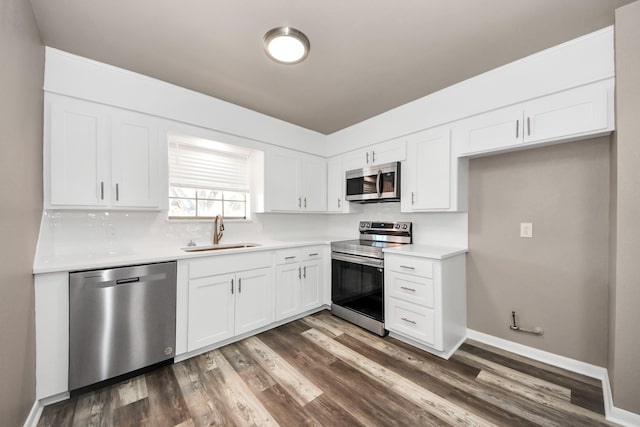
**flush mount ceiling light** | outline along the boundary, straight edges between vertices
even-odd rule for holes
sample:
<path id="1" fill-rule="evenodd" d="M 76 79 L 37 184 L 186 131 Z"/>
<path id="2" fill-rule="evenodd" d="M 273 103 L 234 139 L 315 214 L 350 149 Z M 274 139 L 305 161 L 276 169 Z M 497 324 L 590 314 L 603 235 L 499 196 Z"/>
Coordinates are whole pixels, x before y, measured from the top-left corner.
<path id="1" fill-rule="evenodd" d="M 279 63 L 286 64 L 295 64 L 304 60 L 307 56 L 310 49 L 310 44 L 308 38 L 299 30 L 289 27 L 277 27 L 267 32 L 264 37 L 264 47 L 265 51 L 270 58 Z"/>

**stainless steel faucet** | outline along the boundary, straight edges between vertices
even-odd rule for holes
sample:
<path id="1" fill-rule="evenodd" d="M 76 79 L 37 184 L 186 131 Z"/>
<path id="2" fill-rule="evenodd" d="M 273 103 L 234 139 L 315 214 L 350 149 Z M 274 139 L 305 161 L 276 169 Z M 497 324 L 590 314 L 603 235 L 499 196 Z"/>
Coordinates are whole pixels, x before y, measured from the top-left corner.
<path id="1" fill-rule="evenodd" d="M 216 215 L 214 219 L 213 234 L 213 244 L 215 245 L 219 244 L 219 242 L 223 235 L 224 229 L 223 217 L 220 215 Z"/>

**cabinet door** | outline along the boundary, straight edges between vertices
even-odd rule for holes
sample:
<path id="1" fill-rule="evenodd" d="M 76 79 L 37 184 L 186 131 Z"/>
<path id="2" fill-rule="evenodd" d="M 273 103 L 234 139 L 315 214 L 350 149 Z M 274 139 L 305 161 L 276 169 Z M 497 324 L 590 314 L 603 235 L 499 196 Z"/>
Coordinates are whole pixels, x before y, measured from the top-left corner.
<path id="1" fill-rule="evenodd" d="M 327 174 L 326 163 L 324 159 L 302 159 L 299 178 L 302 185 L 301 195 L 302 199 L 302 210 L 307 211 L 322 212 L 326 211 L 327 205 Z"/>
<path id="2" fill-rule="evenodd" d="M 112 205 L 123 207 L 158 207 L 158 188 L 158 128 L 156 120 L 151 117 L 138 114 L 117 112 L 113 114 L 112 139 Z"/>
<path id="3" fill-rule="evenodd" d="M 339 157 L 334 157 L 328 161 L 327 170 L 327 212 L 343 212 L 346 203 L 349 204 L 344 199 L 344 193 L 345 175 L 342 166 L 342 159 Z"/>
<path id="4" fill-rule="evenodd" d="M 322 302 L 321 275 L 321 260 L 302 264 L 302 280 L 300 286 L 300 312 L 319 307 Z"/>
<path id="5" fill-rule="evenodd" d="M 278 321 L 297 314 L 300 312 L 299 295 L 302 269 L 299 263 L 294 264 L 279 266 L 276 271 L 276 284 L 275 288 L 276 294 L 276 305 L 275 320 Z"/>
<path id="6" fill-rule="evenodd" d="M 523 135 L 524 129 L 522 107 L 518 106 L 498 110 L 475 117 L 464 121 L 458 125 L 454 131 L 458 134 L 462 141 L 461 155 L 485 152 L 516 145 L 523 143 Z"/>
<path id="7" fill-rule="evenodd" d="M 403 138 L 393 140 L 373 145 L 367 148 L 350 153 L 343 158 L 343 166 L 345 171 L 378 165 L 392 162 L 403 161 L 407 159 L 406 140 Z"/>
<path id="8" fill-rule="evenodd" d="M 407 157 L 406 142 L 405 138 L 401 138 L 374 145 L 370 150 L 368 158 L 370 162 L 369 165 L 376 165 L 400 161 L 404 161 Z"/>
<path id="9" fill-rule="evenodd" d="M 302 199 L 299 193 L 299 159 L 295 154 L 281 153 L 272 153 L 267 156 L 267 163 L 265 168 L 267 176 L 265 178 L 266 185 L 265 192 L 269 201 L 268 208 L 271 211 L 300 211 L 302 204 Z"/>
<path id="10" fill-rule="evenodd" d="M 271 323 L 272 319 L 272 268 L 263 268 L 236 274 L 237 286 L 235 314 L 235 334 L 238 335 L 253 330 Z"/>
<path id="11" fill-rule="evenodd" d="M 81 206 L 94 207 L 107 205 L 110 187 L 109 172 L 108 120 L 105 108 L 91 103 L 71 99 L 53 98 L 50 105 L 49 154 L 50 192 L 49 203 L 54 206 Z"/>
<path id="12" fill-rule="evenodd" d="M 591 133 L 601 130 L 606 130 L 608 126 L 608 88 L 597 84 L 596 86 L 584 87 L 566 91 L 546 97 L 527 103 L 525 107 L 524 138 L 525 143 L 565 138 L 584 133 Z"/>
<path id="13" fill-rule="evenodd" d="M 188 352 L 216 343 L 234 335 L 234 296 L 237 286 L 234 273 L 189 280 Z"/>
<path id="14" fill-rule="evenodd" d="M 450 208 L 451 192 L 451 141 L 449 128 L 435 132 L 431 132 L 416 136 L 408 141 L 408 159 L 403 170 L 403 177 L 406 190 L 403 195 L 403 211 L 436 210 L 446 210 Z"/>

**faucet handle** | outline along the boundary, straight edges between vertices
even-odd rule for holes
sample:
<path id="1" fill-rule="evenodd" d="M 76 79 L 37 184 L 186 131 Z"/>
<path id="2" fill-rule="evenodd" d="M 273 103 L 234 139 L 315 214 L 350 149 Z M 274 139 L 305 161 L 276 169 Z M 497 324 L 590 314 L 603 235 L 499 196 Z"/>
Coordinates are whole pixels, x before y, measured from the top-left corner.
<path id="1" fill-rule="evenodd" d="M 197 245 L 196 244 L 191 238 L 189 242 L 187 245 L 188 247 L 192 247 Z"/>

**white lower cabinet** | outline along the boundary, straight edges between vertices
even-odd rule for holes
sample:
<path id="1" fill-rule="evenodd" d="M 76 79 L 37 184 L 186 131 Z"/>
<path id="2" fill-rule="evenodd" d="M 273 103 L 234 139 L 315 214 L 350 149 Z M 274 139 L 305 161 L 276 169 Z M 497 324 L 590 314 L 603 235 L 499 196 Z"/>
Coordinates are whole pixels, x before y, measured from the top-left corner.
<path id="1" fill-rule="evenodd" d="M 273 321 L 273 307 L 272 303 L 273 282 L 272 253 L 254 253 L 204 258 L 188 262 L 187 330 L 187 351 L 191 352 L 267 325 Z"/>
<path id="2" fill-rule="evenodd" d="M 323 263 L 321 246 L 279 251 L 276 256 L 277 260 L 275 294 L 275 321 L 282 320 L 321 306 L 323 302 L 322 269 Z"/>
<path id="3" fill-rule="evenodd" d="M 432 259 L 419 256 L 385 253 L 385 327 L 392 336 L 447 359 L 463 341 L 466 333 L 466 288 L 465 255 L 462 254 L 443 259 Z"/>

